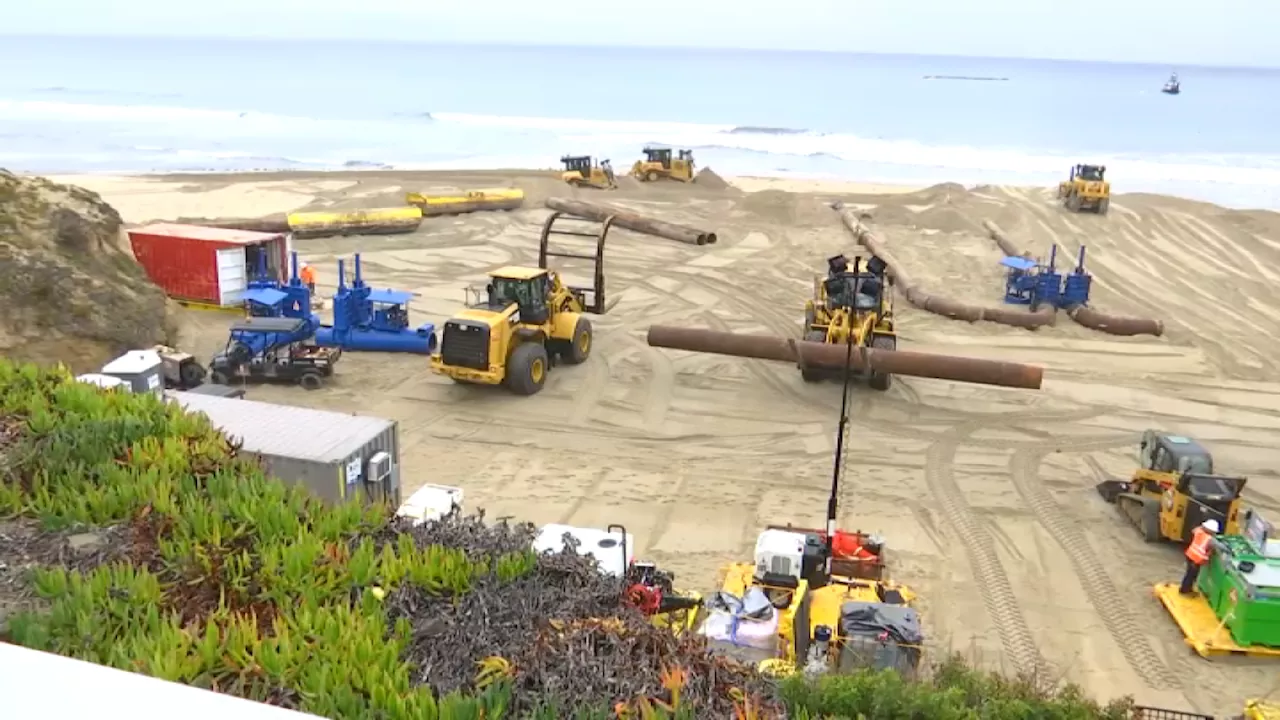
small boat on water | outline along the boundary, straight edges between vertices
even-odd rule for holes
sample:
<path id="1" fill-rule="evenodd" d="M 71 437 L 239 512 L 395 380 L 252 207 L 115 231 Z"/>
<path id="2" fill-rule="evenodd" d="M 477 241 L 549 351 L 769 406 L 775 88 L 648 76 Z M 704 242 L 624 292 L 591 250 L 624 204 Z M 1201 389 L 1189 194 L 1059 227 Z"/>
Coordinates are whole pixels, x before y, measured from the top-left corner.
<path id="1" fill-rule="evenodd" d="M 1176 95 L 1180 93 L 1180 82 L 1177 74 L 1175 72 L 1164 85 L 1162 89 L 1163 93 L 1172 95 Z"/>

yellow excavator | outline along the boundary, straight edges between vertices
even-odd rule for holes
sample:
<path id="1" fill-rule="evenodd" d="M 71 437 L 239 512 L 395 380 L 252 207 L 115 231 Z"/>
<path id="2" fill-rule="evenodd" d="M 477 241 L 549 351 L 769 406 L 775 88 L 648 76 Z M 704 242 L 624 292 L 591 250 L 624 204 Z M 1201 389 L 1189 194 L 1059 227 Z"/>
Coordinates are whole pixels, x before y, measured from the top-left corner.
<path id="1" fill-rule="evenodd" d="M 541 232 L 538 267 L 508 266 L 491 271 L 485 294 L 469 292 L 469 305 L 445 322 L 438 351 L 430 356 L 430 370 L 460 383 L 502 385 L 518 395 L 533 395 L 543 388 L 548 370 L 559 362 L 579 365 L 588 359 L 593 345 L 593 329 L 586 315 L 606 313 L 603 253 L 612 218 L 606 219 L 595 233 L 553 229 L 562 216 L 558 211 L 548 218 Z M 558 273 L 547 268 L 549 257 L 578 258 L 593 261 L 593 287 L 567 286 Z M 596 242 L 594 255 L 550 251 L 550 236 L 558 234 L 580 236 L 594 234 Z M 565 220 L 588 222 L 567 216 Z"/>
<path id="2" fill-rule="evenodd" d="M 1240 533 L 1241 494 L 1247 482 L 1247 478 L 1216 475 L 1212 456 L 1199 442 L 1187 437 L 1148 429 L 1142 437 L 1139 448 L 1140 466 L 1128 480 L 1108 480 L 1098 483 L 1096 488 L 1104 500 L 1117 505 L 1122 514 L 1139 528 L 1147 542 L 1170 541 L 1180 543 L 1189 542 L 1196 527 L 1210 519 L 1218 521 L 1224 534 L 1232 535 Z"/>
<path id="3" fill-rule="evenodd" d="M 842 254 L 828 259 L 828 275 L 814 279 L 814 298 L 806 302 L 803 340 L 811 342 L 837 344 L 852 342 L 855 346 L 895 351 L 897 337 L 894 323 L 892 281 L 887 275 L 887 265 L 879 257 L 855 258 L 852 263 Z M 892 381 L 892 375 L 873 371 L 866 376 L 869 386 L 877 390 L 888 390 Z M 831 376 L 829 371 L 801 367 L 802 378 L 808 382 L 816 382 Z"/>
<path id="4" fill-rule="evenodd" d="M 1070 212 L 1092 211 L 1101 215 L 1108 214 L 1110 198 L 1110 183 L 1105 179 L 1106 167 L 1099 165 L 1077 164 L 1070 171 L 1068 180 L 1060 183 L 1058 189 L 1058 197 Z"/>
<path id="5" fill-rule="evenodd" d="M 924 639 L 919 614 L 913 606 L 917 594 L 887 578 L 884 540 L 876 535 L 837 529 L 839 482 L 845 470 L 845 441 L 849 427 L 849 402 L 853 384 L 852 345 L 846 345 L 851 350 L 845 366 L 841 412 L 837 433 L 834 465 L 824 530 L 770 525 L 758 536 L 752 561 L 732 564 L 725 568 L 720 591 L 704 602 L 703 633 L 716 648 L 757 664 L 762 672 L 779 675 L 795 672 L 845 672 L 865 668 L 892 669 L 909 676 L 915 674 L 921 663 Z"/>
<path id="6" fill-rule="evenodd" d="M 565 169 L 561 174 L 561 180 L 576 187 L 590 187 L 598 189 L 616 189 L 616 179 L 610 162 L 607 158 L 597 165 L 591 156 L 563 156 L 561 161 Z"/>
<path id="7" fill-rule="evenodd" d="M 660 179 L 670 179 L 688 183 L 694 181 L 695 163 L 692 150 L 679 150 L 676 158 L 672 158 L 672 148 L 659 148 L 650 146 L 642 149 L 646 159 L 635 162 L 630 172 L 634 178 L 651 183 Z"/>

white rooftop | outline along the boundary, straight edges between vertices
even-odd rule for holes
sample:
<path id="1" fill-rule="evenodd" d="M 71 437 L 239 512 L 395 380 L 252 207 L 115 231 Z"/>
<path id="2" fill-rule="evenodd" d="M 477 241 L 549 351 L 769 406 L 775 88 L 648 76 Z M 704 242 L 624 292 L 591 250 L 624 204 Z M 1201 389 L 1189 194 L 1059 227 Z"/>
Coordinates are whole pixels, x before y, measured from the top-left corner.
<path id="1" fill-rule="evenodd" d="M 190 412 L 202 412 L 208 415 L 212 424 L 229 436 L 240 440 L 244 451 L 266 455 L 330 463 L 342 461 L 358 450 L 371 439 L 397 423 L 383 418 L 327 411 L 248 400 L 177 391 L 165 393 Z"/>
<path id="2" fill-rule="evenodd" d="M 160 356 L 153 350 L 132 350 L 104 365 L 101 372 L 113 375 L 126 374 L 139 374 L 151 371 L 162 364 Z"/>

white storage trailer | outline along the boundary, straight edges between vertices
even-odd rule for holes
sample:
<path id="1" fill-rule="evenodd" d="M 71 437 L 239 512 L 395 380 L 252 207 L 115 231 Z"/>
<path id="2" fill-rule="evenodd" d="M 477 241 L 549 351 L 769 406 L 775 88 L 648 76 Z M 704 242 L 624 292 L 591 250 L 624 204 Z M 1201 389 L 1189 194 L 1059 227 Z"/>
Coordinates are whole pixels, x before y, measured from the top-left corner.
<path id="1" fill-rule="evenodd" d="M 397 422 L 386 419 L 187 392 L 173 391 L 166 394 L 190 412 L 202 412 L 226 435 L 243 443 L 240 451 L 260 458 L 268 474 L 284 482 L 304 485 L 323 500 L 336 501 L 359 499 L 370 502 L 386 501 L 396 508 L 401 504 L 400 463 Z"/>

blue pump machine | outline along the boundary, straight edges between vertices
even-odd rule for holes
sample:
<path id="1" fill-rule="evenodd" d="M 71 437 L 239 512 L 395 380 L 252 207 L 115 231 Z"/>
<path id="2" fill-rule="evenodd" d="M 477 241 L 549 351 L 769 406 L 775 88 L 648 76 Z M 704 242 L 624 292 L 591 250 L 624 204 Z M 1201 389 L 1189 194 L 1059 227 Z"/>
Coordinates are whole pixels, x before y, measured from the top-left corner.
<path id="1" fill-rule="evenodd" d="M 409 328 L 409 303 L 413 296 L 409 292 L 374 289 L 363 282 L 360 255 L 354 254 L 354 277 L 350 286 L 346 285 L 345 262 L 339 258 L 339 285 L 333 300 L 333 326 L 321 326 L 315 336 L 318 345 L 358 351 L 402 352 L 430 354 L 435 351 L 437 344 L 434 324 L 426 323 L 416 328 Z"/>
<path id="2" fill-rule="evenodd" d="M 256 275 L 251 279 L 243 296 L 250 317 L 286 317 L 307 320 L 319 328 L 319 317 L 311 311 L 311 293 L 298 274 L 299 265 L 297 253 L 293 252 L 290 257 L 291 275 L 289 281 L 282 283 L 270 275 L 266 265 L 265 257 L 261 257 Z"/>
<path id="3" fill-rule="evenodd" d="M 1091 290 L 1091 276 L 1085 268 L 1085 257 L 1086 249 L 1083 244 L 1079 250 L 1077 267 L 1065 278 L 1060 307 L 1087 306 L 1089 301 Z"/>
<path id="4" fill-rule="evenodd" d="M 309 289 L 302 283 L 298 274 L 298 259 L 296 252 L 291 254 L 291 279 L 285 284 L 269 276 L 264 262 L 260 264 L 256 277 L 249 282 L 244 298 L 250 316 L 254 318 L 284 318 L 301 320 L 301 324 L 277 330 L 252 332 L 232 330 L 228 341 L 244 345 L 255 357 L 275 347 L 310 340 L 320 328 L 320 318 L 310 308 L 311 295 Z"/>
<path id="5" fill-rule="evenodd" d="M 1048 265 L 1042 265 L 1031 259 L 1023 257 L 1005 256 L 1000 263 L 1007 268 L 1005 298 L 1005 303 L 1028 305 L 1034 310 L 1044 304 L 1059 307 L 1062 291 L 1062 276 L 1056 269 L 1056 256 L 1057 244 L 1051 248 L 1050 259 Z"/>

